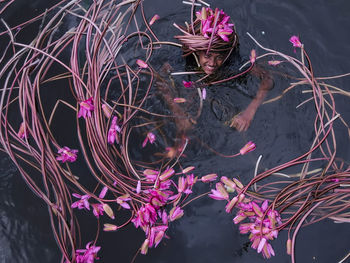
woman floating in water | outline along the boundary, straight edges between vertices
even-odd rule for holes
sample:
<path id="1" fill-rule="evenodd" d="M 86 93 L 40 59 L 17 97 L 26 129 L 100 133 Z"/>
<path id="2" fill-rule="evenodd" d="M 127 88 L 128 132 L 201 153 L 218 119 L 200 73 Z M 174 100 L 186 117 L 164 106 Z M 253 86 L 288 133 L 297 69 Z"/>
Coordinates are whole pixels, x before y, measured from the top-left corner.
<path id="1" fill-rule="evenodd" d="M 236 128 L 239 131 L 246 131 L 250 125 L 258 108 L 268 92 L 273 86 L 273 81 L 270 75 L 260 67 L 255 64 L 255 50 L 251 55 L 251 67 L 247 70 L 235 75 L 220 79 L 224 66 L 233 62 L 231 58 L 233 54 L 237 54 L 239 47 L 238 37 L 233 23 L 230 23 L 230 17 L 221 10 L 208 8 L 203 7 L 201 11 L 196 12 L 196 18 L 189 26 L 187 23 L 185 28 L 175 25 L 183 34 L 174 37 L 181 42 L 185 58 L 194 58 L 201 71 L 206 75 L 199 81 L 204 81 L 208 85 L 216 84 L 236 78 L 248 72 L 260 79 L 260 85 L 255 97 L 243 111 L 235 116 L 229 121 L 229 125 Z"/>

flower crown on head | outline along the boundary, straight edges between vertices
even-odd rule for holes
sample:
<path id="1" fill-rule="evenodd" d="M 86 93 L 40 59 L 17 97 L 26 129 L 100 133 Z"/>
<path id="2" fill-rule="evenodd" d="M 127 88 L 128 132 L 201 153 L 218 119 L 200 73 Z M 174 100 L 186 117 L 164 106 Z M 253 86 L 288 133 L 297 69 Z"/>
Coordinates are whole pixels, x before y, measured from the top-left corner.
<path id="1" fill-rule="evenodd" d="M 226 42 L 230 42 L 228 36 L 234 32 L 234 24 L 228 23 L 230 19 L 230 16 L 226 15 L 223 10 L 215 9 L 215 11 L 208 7 L 206 8 L 203 7 L 201 11 L 196 12 L 197 19 L 201 21 L 200 31 L 204 37 L 209 38 L 213 35 L 216 35 Z"/>

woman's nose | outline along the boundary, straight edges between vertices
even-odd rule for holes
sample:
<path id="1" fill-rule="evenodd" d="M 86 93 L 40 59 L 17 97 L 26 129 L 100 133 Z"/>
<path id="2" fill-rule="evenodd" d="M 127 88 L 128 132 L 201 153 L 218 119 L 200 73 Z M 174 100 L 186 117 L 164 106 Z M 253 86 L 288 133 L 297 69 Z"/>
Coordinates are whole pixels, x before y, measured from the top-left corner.
<path id="1" fill-rule="evenodd" d="M 209 58 L 208 62 L 209 66 L 214 66 L 216 63 L 216 59 L 212 57 L 210 58 Z"/>

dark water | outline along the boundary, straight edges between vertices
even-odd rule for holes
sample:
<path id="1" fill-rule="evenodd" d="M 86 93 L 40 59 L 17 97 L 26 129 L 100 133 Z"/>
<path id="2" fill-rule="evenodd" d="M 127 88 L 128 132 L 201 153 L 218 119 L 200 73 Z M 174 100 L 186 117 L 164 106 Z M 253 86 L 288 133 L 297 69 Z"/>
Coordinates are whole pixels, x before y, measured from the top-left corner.
<path id="1" fill-rule="evenodd" d="M 310 55 L 317 76 L 329 76 L 350 71 L 350 47 L 349 43 L 350 37 L 350 1 L 308 0 L 294 0 L 284 1 L 258 0 L 220 1 L 210 1 L 212 7 L 218 6 L 231 16 L 235 23 L 240 39 L 242 53 L 247 53 L 256 45 L 244 34 L 248 31 L 263 45 L 293 55 L 293 50 L 288 40 L 291 35 L 299 35 Z M 209 105 L 204 105 L 203 115 L 195 133 L 201 135 L 200 139 L 214 148 L 226 153 L 235 152 L 248 140 L 253 140 L 258 146 L 256 151 L 246 156 L 233 159 L 225 159 L 209 153 L 200 147 L 193 147 L 194 154 L 189 163 L 196 165 L 198 175 L 215 172 L 220 175 L 239 176 L 246 182 L 252 177 L 255 163 L 259 155 L 263 155 L 260 169 L 269 168 L 287 161 L 308 149 L 313 135 L 312 121 L 314 117 L 313 107 L 307 105 L 296 110 L 295 107 L 306 98 L 299 89 L 292 92 L 282 100 L 262 106 L 258 111 L 250 128 L 245 134 L 240 134 L 225 126 L 212 115 Z M 247 247 L 248 237 L 239 234 L 237 227 L 232 224 L 232 216 L 225 213 L 224 203 L 206 198 L 193 203 L 185 209 L 185 216 L 171 227 L 168 235 L 172 238 L 163 241 L 157 249 L 150 249 L 147 256 L 139 256 L 135 262 L 169 263 L 176 262 L 199 262 L 204 263 L 223 262 L 265 262 L 261 255 Z M 0 164 L 0 262 L 59 262 L 60 255 L 52 235 L 46 208 L 26 187 L 18 172 L 6 156 L 2 153 Z M 298 236 L 296 250 L 297 262 L 317 262 L 322 263 L 337 262 L 350 251 L 350 228 L 345 224 L 334 224 L 328 220 L 302 229 Z M 143 233 L 131 226 L 114 233 L 102 233 L 101 262 L 129 262 L 143 241 Z M 155 25 L 159 38 L 170 40 L 177 30 L 171 26 L 174 21 L 180 24 L 185 20 L 189 20 L 189 8 L 178 1 L 145 0 L 146 15 L 158 14 L 163 18 Z M 3 16 L 7 22 L 13 25 L 41 12 L 46 7 L 54 3 L 54 1 L 17 1 Z M 275 263 L 290 262 L 285 252 L 286 233 L 282 232 L 277 240 L 271 242 L 277 255 L 268 261 Z M 339 126 L 337 130 L 338 141 L 338 155 L 346 160 L 350 157 L 349 142 L 345 130 Z M 350 109 L 346 98 L 336 97 L 338 110 L 346 121 L 350 122 Z M 160 53 L 160 61 L 173 61 L 175 67 L 181 67 L 178 52 Z M 275 88 L 267 95 L 272 98 L 288 86 L 288 82 L 281 78 L 275 78 Z M 349 91 L 349 77 L 330 83 Z M 208 96 L 224 96 L 223 91 L 208 90 Z M 199 187 L 199 191 L 206 189 Z"/>

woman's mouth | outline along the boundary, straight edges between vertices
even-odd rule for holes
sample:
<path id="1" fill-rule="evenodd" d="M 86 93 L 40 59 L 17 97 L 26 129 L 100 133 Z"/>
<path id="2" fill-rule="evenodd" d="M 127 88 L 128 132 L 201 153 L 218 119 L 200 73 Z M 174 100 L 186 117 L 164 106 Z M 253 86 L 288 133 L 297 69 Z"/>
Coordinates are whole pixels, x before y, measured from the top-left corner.
<path id="1" fill-rule="evenodd" d="M 216 68 L 216 67 L 206 65 L 204 68 L 205 73 L 209 74 L 213 74 L 215 72 Z"/>

